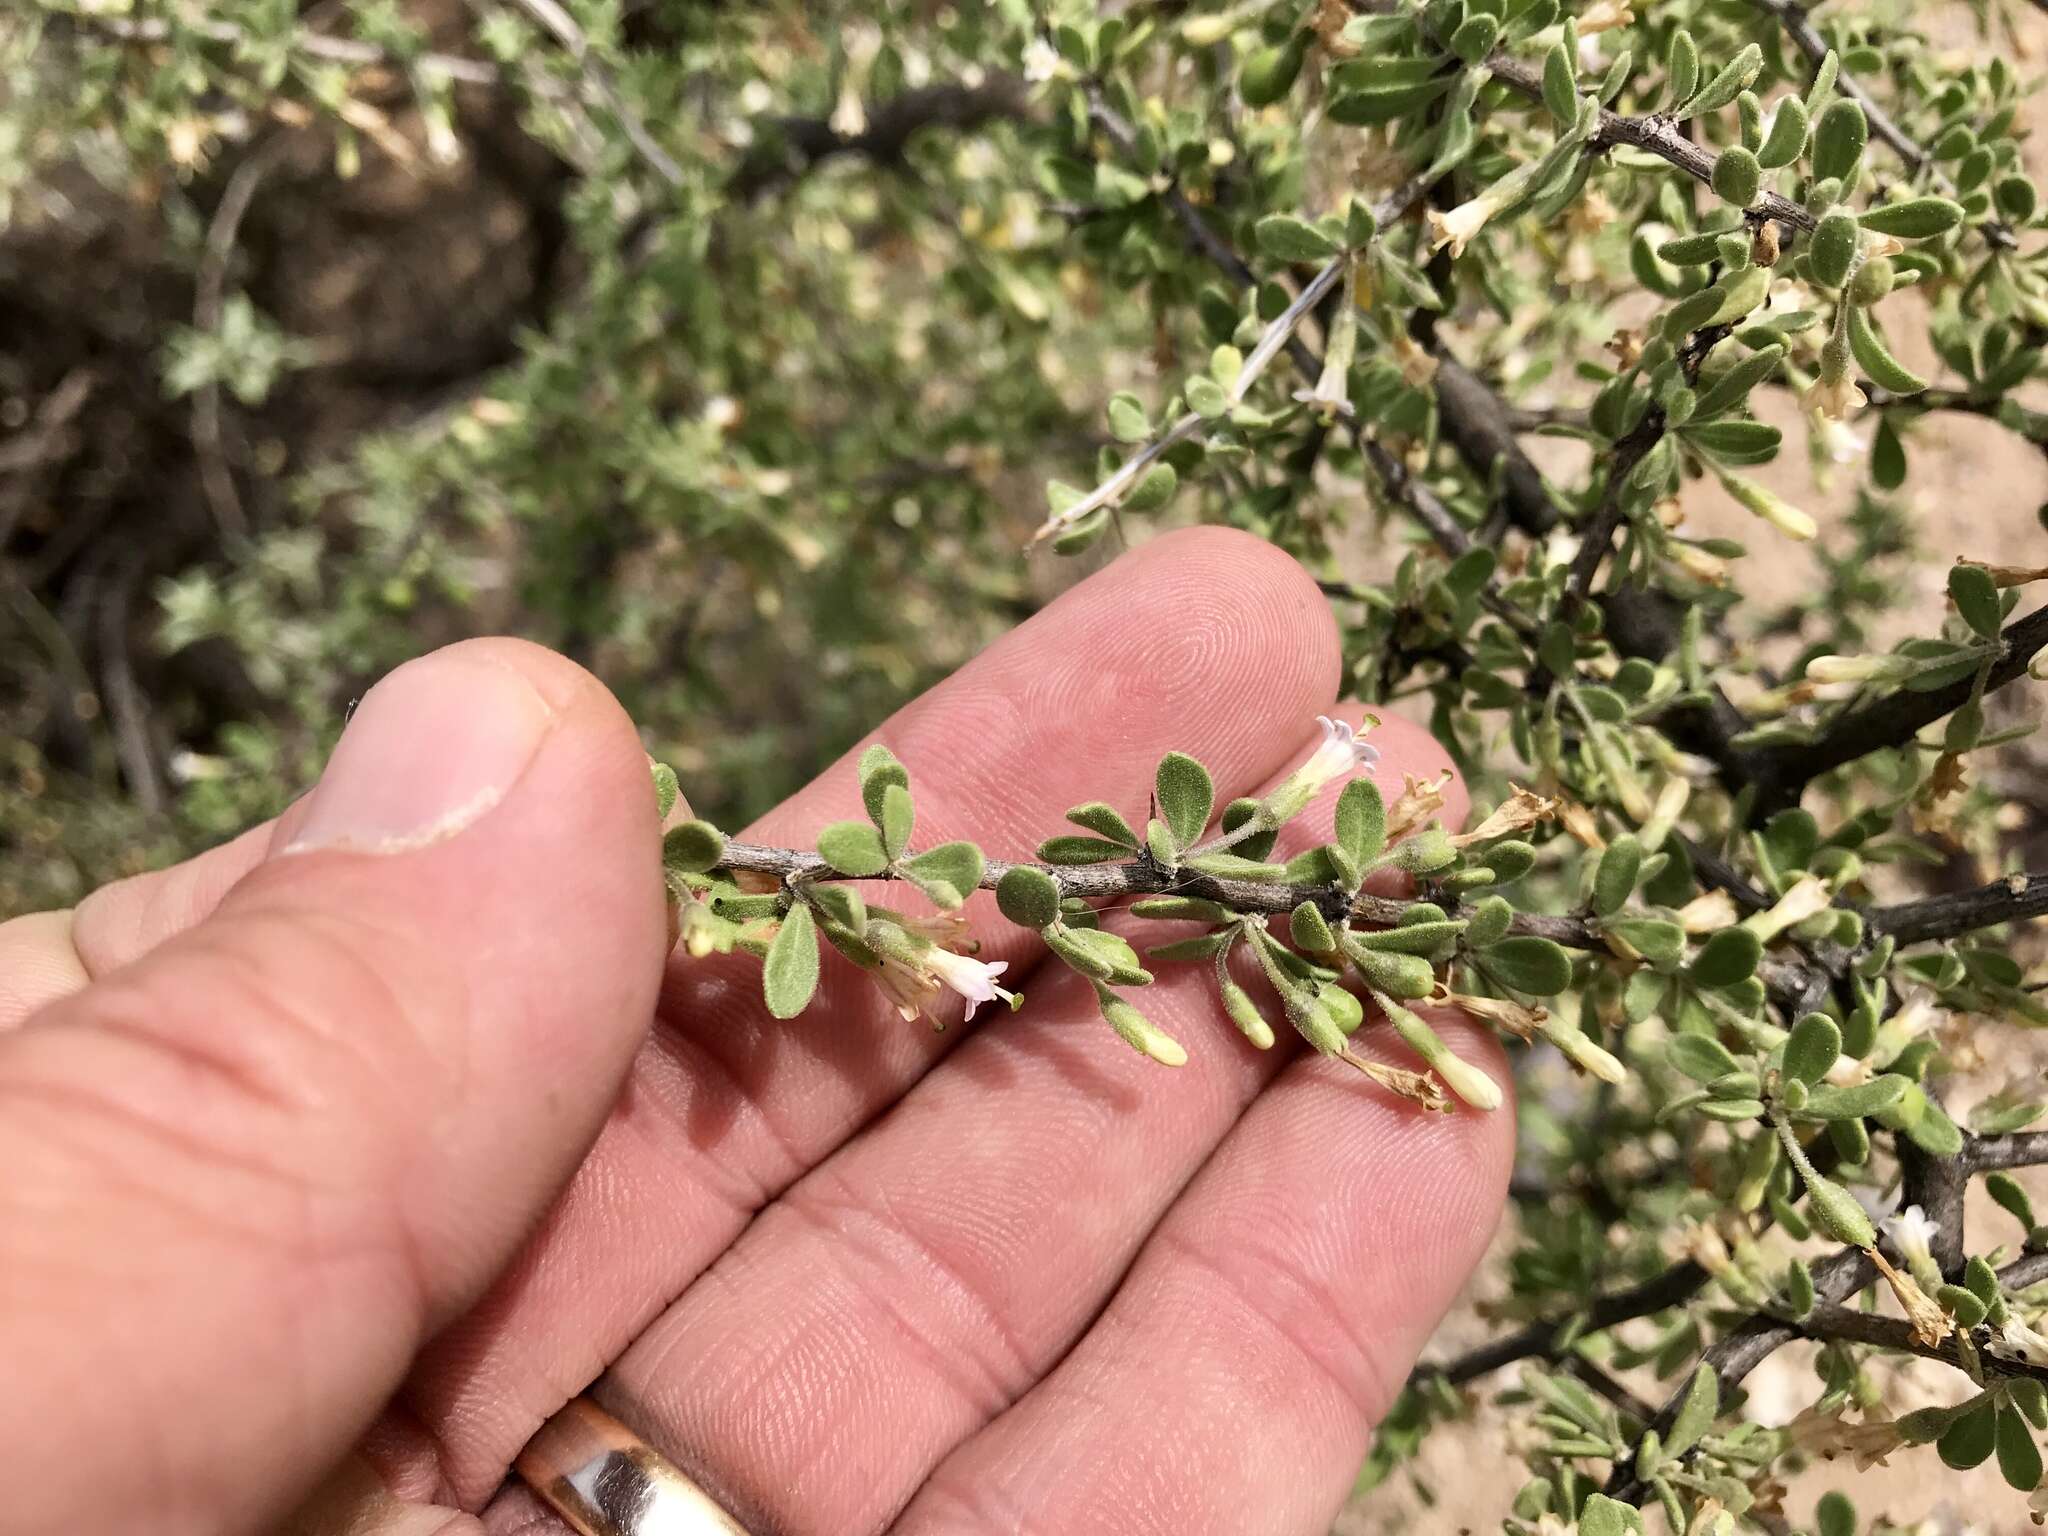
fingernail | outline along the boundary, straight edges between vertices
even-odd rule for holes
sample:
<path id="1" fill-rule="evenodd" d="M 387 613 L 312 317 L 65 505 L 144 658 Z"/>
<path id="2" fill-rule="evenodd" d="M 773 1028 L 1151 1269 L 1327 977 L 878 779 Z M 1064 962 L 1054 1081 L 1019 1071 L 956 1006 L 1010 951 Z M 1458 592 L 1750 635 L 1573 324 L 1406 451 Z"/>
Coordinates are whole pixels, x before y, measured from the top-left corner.
<path id="1" fill-rule="evenodd" d="M 375 685 L 358 705 L 308 802 L 304 820 L 285 853 L 334 848 L 389 853 L 422 847 L 456 835 L 500 803 L 530 763 L 556 717 L 544 699 L 516 668 L 458 649 L 407 662 Z"/>

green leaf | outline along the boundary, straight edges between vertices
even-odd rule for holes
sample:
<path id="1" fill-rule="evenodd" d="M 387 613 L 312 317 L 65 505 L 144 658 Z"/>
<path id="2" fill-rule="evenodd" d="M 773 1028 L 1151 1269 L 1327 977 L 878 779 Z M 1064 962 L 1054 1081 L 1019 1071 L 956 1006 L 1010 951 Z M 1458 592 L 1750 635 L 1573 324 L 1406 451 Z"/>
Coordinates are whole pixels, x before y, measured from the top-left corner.
<path id="1" fill-rule="evenodd" d="M 819 980 L 819 956 L 815 923 L 809 907 L 800 901 L 785 915 L 765 957 L 763 967 L 764 996 L 771 1015 L 779 1019 L 792 1019 L 806 1009 Z M 873 836 L 872 828 L 860 828 Z"/>
<path id="2" fill-rule="evenodd" d="M 1936 1288 L 1935 1299 L 1952 1317 L 1958 1326 L 1965 1329 L 1973 1329 L 1985 1320 L 1988 1310 L 1982 1300 L 1965 1286 L 1945 1284 Z"/>
<path id="3" fill-rule="evenodd" d="M 867 919 L 865 904 L 851 886 L 834 883 L 814 883 L 807 887 L 806 900 L 816 911 L 819 917 L 857 937 L 865 930 Z"/>
<path id="4" fill-rule="evenodd" d="M 1809 269 L 1814 280 L 1824 287 L 1838 288 L 1847 280 L 1861 243 L 1859 223 L 1853 214 L 1838 210 L 1825 215 L 1820 219 L 1810 240 L 1808 250 Z"/>
<path id="5" fill-rule="evenodd" d="M 1494 895 L 1483 899 L 1474 906 L 1465 933 L 1466 942 L 1474 949 L 1483 949 L 1493 946 L 1506 936 L 1513 919 L 1513 907 L 1502 897 Z"/>
<path id="6" fill-rule="evenodd" d="M 1812 1088 L 1802 1118 L 1825 1120 L 1857 1119 L 1880 1113 L 1896 1104 L 1904 1095 L 1910 1085 L 1909 1080 L 1897 1074 L 1882 1074 L 1859 1084 L 1844 1086 L 1821 1084 Z"/>
<path id="7" fill-rule="evenodd" d="M 1008 920 L 1026 928 L 1041 929 L 1059 919 L 1060 897 L 1057 883 L 1042 870 L 1026 865 L 1018 865 L 1007 871 L 996 886 L 998 908 Z"/>
<path id="8" fill-rule="evenodd" d="M 1261 251 L 1277 260 L 1289 263 L 1325 261 L 1337 255 L 1341 248 L 1335 240 L 1314 225 L 1295 217 L 1283 214 L 1273 214 L 1261 219 L 1255 227 L 1255 238 Z"/>
<path id="9" fill-rule="evenodd" d="M 1841 98 L 1831 102 L 1820 112 L 1813 129 L 1811 162 L 1814 178 L 1820 180 L 1833 178 L 1847 181 L 1858 168 L 1868 137 L 1868 123 L 1861 106 L 1852 100 Z"/>
<path id="10" fill-rule="evenodd" d="M 913 857 L 902 865 L 902 873 L 916 884 L 936 905 L 948 910 L 956 908 L 978 887 L 985 868 L 984 856 L 977 845 L 968 841 L 954 841 L 938 845 Z"/>
<path id="11" fill-rule="evenodd" d="M 1711 1365 L 1702 1363 L 1695 1373 L 1665 1441 L 1665 1453 L 1670 1456 L 1681 1455 L 1695 1445 L 1711 1426 L 1719 1413 L 1719 1380 Z"/>
<path id="12" fill-rule="evenodd" d="M 1213 782 L 1206 768 L 1195 758 L 1179 752 L 1170 752 L 1159 762 L 1155 776 L 1155 797 L 1159 812 L 1180 849 L 1185 849 L 1197 842 L 1208 823 L 1214 800 Z"/>
<path id="13" fill-rule="evenodd" d="M 908 789 L 908 773 L 904 766 L 885 745 L 877 743 L 866 749 L 858 761 L 857 774 L 866 811 L 870 819 L 879 827 L 882 820 L 884 795 L 891 784 Z"/>
<path id="14" fill-rule="evenodd" d="M 1370 778 L 1356 777 L 1348 782 L 1340 793 L 1334 812 L 1334 829 L 1337 842 L 1359 867 L 1367 865 L 1379 856 L 1385 846 L 1386 814 L 1383 799 L 1375 783 Z"/>
<path id="15" fill-rule="evenodd" d="M 878 875 L 888 867 L 889 860 L 880 835 L 873 825 L 849 820 L 830 824 L 818 834 L 817 844 L 820 855 L 839 873 L 856 878 Z"/>
<path id="16" fill-rule="evenodd" d="M 1759 164 L 1766 169 L 1774 169 L 1790 164 L 1803 152 L 1809 124 L 1808 114 L 1802 102 L 1794 95 L 1779 99 L 1769 132 L 1757 153 Z"/>
<path id="17" fill-rule="evenodd" d="M 1294 909 L 1290 919 L 1290 931 L 1293 941 L 1299 948 L 1318 954 L 1327 954 L 1335 949 L 1336 941 L 1326 919 L 1313 901 L 1305 900 Z"/>
<path id="18" fill-rule="evenodd" d="M 1964 211 L 1960 205 L 1944 197 L 1919 196 L 1874 207 L 1861 214 L 1859 221 L 1864 229 L 1904 239 L 1923 239 L 1941 234 L 1956 227 L 1963 221 Z"/>
<path id="19" fill-rule="evenodd" d="M 1854 1505 L 1846 1496 L 1838 1491 L 1829 1491 L 1821 1496 L 1816 1506 L 1816 1521 L 1819 1536 L 1857 1536 L 1857 1517 Z"/>
<path id="20" fill-rule="evenodd" d="M 1785 1044 L 1783 1070 L 1786 1076 L 1797 1079 L 1809 1086 L 1819 1083 L 1832 1067 L 1840 1054 L 1841 1034 L 1834 1022 L 1824 1014 L 1810 1013 L 1797 1020 Z"/>
<path id="21" fill-rule="evenodd" d="M 1614 839 L 1600 856 L 1593 885 L 1593 909 L 1597 916 L 1610 917 L 1620 911 L 1633 893 L 1643 860 L 1643 849 L 1638 839 L 1629 833 Z"/>
<path id="22" fill-rule="evenodd" d="M 1106 803 L 1095 801 L 1076 806 L 1066 812 L 1066 819 L 1089 830 L 1102 838 L 1121 845 L 1128 850 L 1135 851 L 1139 845 L 1138 835 L 1122 815 Z"/>
<path id="23" fill-rule="evenodd" d="M 1942 1108 L 1929 1098 L 1922 1113 L 1908 1128 L 1906 1134 L 1921 1149 L 1936 1157 L 1954 1156 L 1962 1150 L 1963 1138 L 1960 1130 Z"/>
<path id="24" fill-rule="evenodd" d="M 1119 392 L 1111 397 L 1107 407 L 1107 416 L 1112 435 L 1121 443 L 1134 443 L 1145 441 L 1151 436 L 1152 428 L 1145 409 L 1136 396 L 1127 392 Z"/>
<path id="25" fill-rule="evenodd" d="M 1549 939 L 1528 935 L 1508 937 L 1479 953 L 1477 958 L 1482 967 L 1498 982 L 1517 991 L 1540 997 L 1553 996 L 1570 985 L 1572 967 L 1570 957 L 1560 945 Z"/>
<path id="26" fill-rule="evenodd" d="M 1178 475 L 1171 463 L 1157 462 L 1149 468 L 1135 486 L 1124 493 L 1120 504 L 1125 510 L 1135 513 L 1144 513 L 1157 510 L 1171 500 L 1178 487 Z"/>
<path id="27" fill-rule="evenodd" d="M 1985 639 L 1996 639 L 2000 632 L 2003 617 L 1999 592 L 1989 572 L 1983 566 L 1959 562 L 1950 567 L 1947 580 L 1948 592 L 1959 613 L 1974 632 Z"/>
<path id="28" fill-rule="evenodd" d="M 1560 127 L 1569 128 L 1576 123 L 1578 108 L 1575 66 L 1567 50 L 1561 41 L 1552 45 L 1545 57 L 1542 76 L 1542 99 L 1553 119 Z"/>
<path id="29" fill-rule="evenodd" d="M 2035 1429 L 2048 1429 L 2048 1387 L 2037 1379 L 2019 1377 L 2010 1379 L 2005 1384 L 2008 1397 Z"/>
<path id="30" fill-rule="evenodd" d="M 1815 1285 L 1810 1268 L 1804 1260 L 1795 1255 L 1788 1264 L 1785 1287 L 1788 1304 L 1794 1317 L 1802 1319 L 1812 1312 L 1817 1300 Z"/>
<path id="31" fill-rule="evenodd" d="M 1761 185 L 1761 172 L 1756 156 L 1747 148 L 1737 145 L 1723 150 L 1713 166 L 1712 187 L 1717 195 L 1734 207 L 1745 208 L 1755 200 Z"/>
<path id="32" fill-rule="evenodd" d="M 664 833 L 662 849 L 663 864 L 668 870 L 701 873 L 715 868 L 724 854 L 726 839 L 717 828 L 704 820 L 689 820 Z"/>
<path id="33" fill-rule="evenodd" d="M 1135 840 L 1129 845 L 1103 838 L 1068 834 L 1052 837 L 1041 843 L 1037 851 L 1037 859 L 1046 863 L 1065 866 L 1122 860 L 1134 850 Z"/>
<path id="34" fill-rule="evenodd" d="M 1682 434 L 1685 441 L 1724 463 L 1747 466 L 1768 462 L 1776 456 L 1782 441 L 1782 432 L 1777 428 L 1761 422 L 1739 420 L 1687 423 Z"/>
<path id="35" fill-rule="evenodd" d="M 656 796 L 658 820 L 666 820 L 680 793 L 679 782 L 674 770 L 669 765 L 657 762 L 652 765 L 651 774 Z"/>
<path id="36" fill-rule="evenodd" d="M 1734 986 L 1748 980 L 1755 972 L 1761 960 L 1763 945 L 1755 933 L 1745 928 L 1732 927 L 1709 936 L 1702 945 L 1690 968 L 1690 979 L 1697 985 L 1712 989 Z"/>
<path id="37" fill-rule="evenodd" d="M 882 797 L 882 815 L 878 823 L 886 856 L 892 860 L 901 856 L 908 846 L 914 826 L 915 814 L 909 790 L 901 784 L 890 783 L 885 786 Z"/>
<path id="38" fill-rule="evenodd" d="M 1998 1437 L 1998 1406 L 1995 1399 L 1987 1394 L 1980 1403 L 1955 1421 L 1937 1441 L 1938 1454 L 1946 1465 L 1957 1470 L 1966 1470 L 1980 1465 L 1991 1455 Z"/>
<path id="39" fill-rule="evenodd" d="M 1610 918 L 1601 925 L 1604 933 L 1621 941 L 1651 965 L 1660 969 L 1668 970 L 1678 965 L 1685 954 L 1685 933 L 1677 923 L 1663 918 Z"/>
<path id="40" fill-rule="evenodd" d="M 1641 1536 L 1643 1526 L 1640 1513 L 1636 1508 L 1596 1492 L 1587 1501 L 1580 1513 L 1576 1529 L 1579 1536 Z"/>
<path id="41" fill-rule="evenodd" d="M 1755 81 L 1762 68 L 1762 51 L 1756 43 L 1748 43 L 1684 107 L 1681 115 L 1692 116 L 1719 110 L 1735 100 L 1737 95 Z"/>
<path id="42" fill-rule="evenodd" d="M 1852 354 L 1874 381 L 1883 388 L 1902 395 L 1919 393 L 1927 388 L 1927 381 L 1912 372 L 1896 359 L 1867 309 L 1852 305 L 1846 309 L 1846 329 Z"/>
<path id="43" fill-rule="evenodd" d="M 1118 935 L 1099 929 L 1084 929 L 1063 925 L 1046 931 L 1048 947 L 1070 967 L 1095 980 L 1126 985 L 1148 984 L 1153 977 L 1139 963 L 1138 957 L 1127 941 Z"/>

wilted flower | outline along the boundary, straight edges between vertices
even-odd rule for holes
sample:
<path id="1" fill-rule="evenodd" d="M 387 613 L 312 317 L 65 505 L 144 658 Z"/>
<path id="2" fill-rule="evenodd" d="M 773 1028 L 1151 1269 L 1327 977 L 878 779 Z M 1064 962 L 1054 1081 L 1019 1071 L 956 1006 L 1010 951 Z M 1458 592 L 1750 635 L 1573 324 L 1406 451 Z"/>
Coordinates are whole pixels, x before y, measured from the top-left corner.
<path id="1" fill-rule="evenodd" d="M 2010 1314 L 1988 1346 L 1995 1353 L 2037 1366 L 2048 1366 L 2048 1339 L 2014 1314 Z"/>
<path id="2" fill-rule="evenodd" d="M 1452 836 L 1452 844 L 1460 847 L 1509 836 L 1537 825 L 1551 818 L 1556 812 L 1556 802 L 1520 786 L 1511 784 L 1511 794 L 1477 826 L 1466 832 Z"/>
<path id="3" fill-rule="evenodd" d="M 1387 810 L 1386 836 L 1389 843 L 1399 841 L 1434 816 L 1444 805 L 1443 789 L 1452 776 L 1450 770 L 1446 770 L 1438 779 L 1426 781 L 1404 774 L 1404 790 Z"/>
<path id="4" fill-rule="evenodd" d="M 1740 918 L 1740 912 L 1733 899 L 1727 892 L 1716 888 L 1696 898 L 1675 913 L 1676 919 L 1685 932 L 1691 935 L 1711 933 L 1734 925 Z"/>
<path id="5" fill-rule="evenodd" d="M 1929 1348 L 1937 1346 L 1953 1331 L 1953 1324 L 1947 1315 L 1922 1289 L 1913 1277 L 1894 1268 L 1877 1249 L 1870 1249 L 1869 1255 L 1892 1290 L 1908 1318 L 1915 1340 Z"/>
<path id="6" fill-rule="evenodd" d="M 1793 1419 L 1786 1429 L 1788 1439 L 1795 1448 L 1830 1460 L 1843 1453 L 1851 1456 L 1858 1470 L 1885 1465 L 1887 1456 L 1904 1445 L 1904 1435 L 1893 1421 L 1880 1418 L 1867 1419 L 1863 1424 L 1850 1424 L 1838 1413 L 1823 1413 L 1810 1407 Z"/>
<path id="7" fill-rule="evenodd" d="M 1431 1075 L 1390 1066 L 1359 1054 L 1347 1047 L 1336 1055 L 1380 1086 L 1433 1112 L 1449 1112 L 1451 1102 Z"/>
<path id="8" fill-rule="evenodd" d="M 1747 919 L 1745 924 L 1767 943 L 1785 929 L 1793 927 L 1826 910 L 1832 904 L 1832 897 L 1824 883 L 1811 875 L 1803 877 L 1785 892 L 1770 908 Z"/>
<path id="9" fill-rule="evenodd" d="M 1631 0 L 1596 0 L 1579 13 L 1576 19 L 1577 32 L 1582 37 L 1630 25 L 1636 20 Z"/>

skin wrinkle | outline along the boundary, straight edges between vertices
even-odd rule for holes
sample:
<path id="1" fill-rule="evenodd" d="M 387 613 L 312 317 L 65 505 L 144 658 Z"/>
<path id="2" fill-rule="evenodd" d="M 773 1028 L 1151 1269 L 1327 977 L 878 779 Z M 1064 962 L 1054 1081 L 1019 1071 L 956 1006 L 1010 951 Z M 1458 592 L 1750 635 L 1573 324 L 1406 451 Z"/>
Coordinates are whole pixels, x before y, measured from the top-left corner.
<path id="1" fill-rule="evenodd" d="M 943 1244 L 919 1236 L 912 1225 L 891 1216 L 889 1197 L 879 1189 L 869 1197 L 842 1178 L 827 1178 L 828 1189 L 813 1189 L 807 1179 L 783 1203 L 792 1214 L 834 1240 L 824 1251 L 852 1259 L 857 1251 L 864 1263 L 845 1262 L 841 1270 L 873 1309 L 885 1315 L 938 1379 L 971 1410 L 992 1416 L 1035 1379 L 1031 1352 L 1005 1319 L 1002 1298 L 991 1295 L 943 1252 Z M 995 1347 L 990 1358 L 970 1344 L 964 1360 L 956 1358 L 948 1340 L 934 1338 L 885 1283 L 893 1268 L 938 1276 L 947 1290 L 970 1306 Z M 970 1374 L 981 1377 L 978 1387 L 965 1378 Z"/>

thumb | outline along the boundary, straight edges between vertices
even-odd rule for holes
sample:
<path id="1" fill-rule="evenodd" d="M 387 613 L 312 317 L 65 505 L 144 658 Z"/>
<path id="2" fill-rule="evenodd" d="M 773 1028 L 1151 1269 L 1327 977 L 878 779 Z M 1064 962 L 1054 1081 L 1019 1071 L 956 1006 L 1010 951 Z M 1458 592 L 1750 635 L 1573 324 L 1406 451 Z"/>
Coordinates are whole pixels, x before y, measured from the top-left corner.
<path id="1" fill-rule="evenodd" d="M 0 1527 L 213 1533 L 253 1528 L 279 1513 L 344 1450 L 395 1387 L 424 1337 L 485 1287 L 593 1139 L 652 1014 L 665 948 L 656 815 L 645 756 L 623 711 L 591 677 L 558 656 L 516 642 L 459 644 L 396 670 L 364 698 L 283 850 L 252 869 L 204 922 L 0 1037 L 0 1356 L 0 1472 L 10 1493 Z"/>

